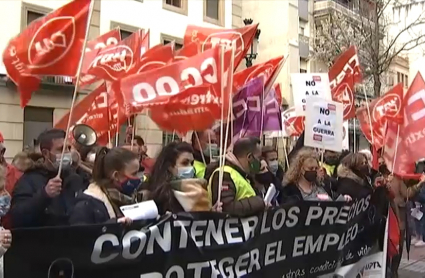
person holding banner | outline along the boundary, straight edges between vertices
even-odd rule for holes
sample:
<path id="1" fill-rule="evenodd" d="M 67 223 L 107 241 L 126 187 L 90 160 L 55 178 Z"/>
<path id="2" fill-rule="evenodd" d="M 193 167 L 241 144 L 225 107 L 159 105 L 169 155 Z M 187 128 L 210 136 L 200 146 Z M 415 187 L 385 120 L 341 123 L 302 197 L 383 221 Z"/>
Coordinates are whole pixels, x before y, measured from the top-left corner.
<path id="1" fill-rule="evenodd" d="M 84 192 L 80 192 L 77 196 L 77 200 L 69 221 L 71 225 L 92 224 L 96 224 L 110 222 L 127 223 L 131 223 L 131 220 L 123 216 L 120 207 L 137 203 L 137 192 L 141 184 L 141 180 L 136 176 L 139 169 L 139 163 L 137 154 L 126 149 L 122 148 L 117 148 L 109 149 L 103 146 L 96 154 L 92 175 L 93 181 Z"/>
<path id="2" fill-rule="evenodd" d="M 252 137 L 245 137 L 236 141 L 233 148 L 233 152 L 228 152 L 225 157 L 225 163 L 223 171 L 223 177 L 221 191 L 221 201 L 223 204 L 223 211 L 230 214 L 241 217 L 250 216 L 264 210 L 268 205 L 255 189 L 255 183 L 253 176 L 259 173 L 261 168 L 261 142 L 258 138 Z M 209 177 L 208 192 L 210 200 L 214 203 L 219 200 L 220 176 L 220 169 L 218 166 Z"/>
<path id="3" fill-rule="evenodd" d="M 350 197 L 346 195 L 336 195 L 332 193 L 330 188 L 324 188 L 318 177 L 319 163 L 318 154 L 311 148 L 304 147 L 304 148 L 298 151 L 284 177 L 284 187 L 283 194 L 287 197 L 286 202 L 303 200 L 314 201 L 351 201 Z"/>
<path id="4" fill-rule="evenodd" d="M 217 143 L 217 136 L 213 130 L 207 130 L 199 132 L 195 130 L 192 134 L 191 142 L 194 150 L 194 164 L 195 173 L 197 178 L 204 178 L 207 166 L 211 163 L 211 158 L 219 156 L 219 149 Z"/>
<path id="5" fill-rule="evenodd" d="M 63 167 L 59 176 L 58 170 L 64 147 L 65 131 L 60 129 L 50 129 L 40 134 L 38 138 L 40 145 L 41 154 L 34 155 L 32 159 L 37 159 L 31 168 L 27 170 L 17 182 L 13 191 L 10 211 L 10 215 L 13 228 L 24 227 L 37 227 L 67 225 L 69 218 L 69 214 L 75 203 L 75 199 L 76 193 L 84 189 L 82 179 L 72 168 L 71 147 L 66 147 L 62 162 Z"/>
<path id="6" fill-rule="evenodd" d="M 211 203 L 208 199 L 208 195 L 206 189 L 207 185 L 204 179 L 195 178 L 195 171 L 193 165 L 194 159 L 192 146 L 185 142 L 171 142 L 162 149 L 157 158 L 150 176 L 146 183 L 147 187 L 144 196 L 144 200 L 154 200 L 157 206 L 159 214 L 162 215 L 168 212 L 174 213 L 200 211 L 208 211 L 218 209 L 218 207 L 212 208 Z"/>

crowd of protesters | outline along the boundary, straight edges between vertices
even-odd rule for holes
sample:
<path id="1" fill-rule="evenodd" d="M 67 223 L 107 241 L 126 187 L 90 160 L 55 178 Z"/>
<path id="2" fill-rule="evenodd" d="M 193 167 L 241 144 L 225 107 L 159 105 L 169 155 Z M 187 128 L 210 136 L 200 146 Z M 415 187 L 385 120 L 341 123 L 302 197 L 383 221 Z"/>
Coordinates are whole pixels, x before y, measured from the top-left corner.
<path id="1" fill-rule="evenodd" d="M 379 168 L 374 170 L 371 166 L 372 157 L 369 151 L 352 153 L 345 151 L 341 153 L 326 151 L 322 154 L 313 149 L 303 146 L 303 135 L 299 139 L 294 148 L 288 155 L 289 167 L 282 167 L 287 163 L 278 163 L 278 150 L 270 146 L 262 146 L 258 138 L 250 137 L 242 138 L 235 142 L 225 154 L 225 162 L 221 169 L 218 160 L 220 146 L 218 136 L 211 130 L 193 133 L 191 143 L 175 141 L 164 146 L 156 158 L 150 158 L 142 137 L 135 136 L 130 144 L 112 148 L 94 145 L 89 147 L 76 144 L 64 147 L 66 132 L 58 129 L 51 129 L 40 134 L 33 149 L 18 153 L 9 164 L 5 159 L 6 146 L 0 134 L 0 214 L 3 228 L 0 232 L 0 256 L 13 244 L 10 229 L 53 226 L 93 224 L 111 222 L 128 224 L 133 221 L 122 214 L 119 207 L 148 200 L 154 200 L 160 214 L 211 210 L 241 217 L 254 215 L 270 207 L 300 201 L 336 201 L 349 202 L 354 199 L 364 198 L 379 188 L 389 191 L 387 195 L 398 221 L 400 232 L 399 253 L 391 259 L 391 275 L 396 278 L 403 248 L 406 222 L 412 220 L 410 212 L 425 213 L 425 177 L 418 181 L 406 181 L 390 173 L 381 157 L 379 161 Z M 418 247 L 425 246 L 425 218 L 415 217 L 412 244 Z M 266 202 L 264 197 L 271 184 L 278 191 L 271 202 Z M 58 176 L 59 163 L 62 162 L 62 170 Z"/>

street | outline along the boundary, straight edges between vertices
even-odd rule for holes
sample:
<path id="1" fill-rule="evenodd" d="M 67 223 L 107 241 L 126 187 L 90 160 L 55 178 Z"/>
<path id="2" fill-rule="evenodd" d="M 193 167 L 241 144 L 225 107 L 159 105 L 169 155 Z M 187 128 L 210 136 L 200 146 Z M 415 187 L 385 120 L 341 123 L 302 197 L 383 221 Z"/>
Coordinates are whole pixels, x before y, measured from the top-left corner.
<path id="1" fill-rule="evenodd" d="M 410 258 L 411 259 L 407 260 L 407 254 L 405 250 L 404 255 L 400 265 L 399 272 L 399 278 L 421 278 L 425 277 L 425 247 L 418 248 L 411 246 L 410 254 Z"/>

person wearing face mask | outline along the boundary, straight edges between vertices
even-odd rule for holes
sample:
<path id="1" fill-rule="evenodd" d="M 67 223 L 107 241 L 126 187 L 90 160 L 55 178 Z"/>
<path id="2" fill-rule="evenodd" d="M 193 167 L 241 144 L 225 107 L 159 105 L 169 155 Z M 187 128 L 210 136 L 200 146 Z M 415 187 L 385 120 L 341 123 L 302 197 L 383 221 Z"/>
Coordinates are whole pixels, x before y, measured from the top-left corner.
<path id="1" fill-rule="evenodd" d="M 69 220 L 70 225 L 74 225 L 107 223 L 131 223 L 131 219 L 125 218 L 120 209 L 121 206 L 134 204 L 138 202 L 137 193 L 141 184 L 141 180 L 137 175 L 139 168 L 139 163 L 137 154 L 129 150 L 122 148 L 116 148 L 110 149 L 103 147 L 98 150 L 93 167 L 92 176 L 92 182 L 85 191 L 78 194 L 76 203 Z"/>
<path id="2" fill-rule="evenodd" d="M 264 146 L 262 149 L 262 155 L 263 159 L 267 162 L 268 167 L 271 173 L 281 182 L 283 181 L 284 172 L 282 167 L 279 165 L 278 158 L 278 154 L 276 149 L 275 149 L 271 146 Z"/>
<path id="3" fill-rule="evenodd" d="M 219 155 L 219 150 L 217 142 L 217 138 L 216 133 L 209 129 L 204 131 L 194 131 L 191 138 L 192 146 L 194 150 L 194 164 L 195 174 L 197 178 L 204 178 L 207 166 L 211 163 L 211 157 L 209 156 L 216 157 Z"/>
<path id="4" fill-rule="evenodd" d="M 75 203 L 75 199 L 76 193 L 84 188 L 83 182 L 80 176 L 75 173 L 71 166 L 72 162 L 70 150 L 70 146 L 65 148 L 62 163 L 62 170 L 58 178 L 58 172 L 59 164 L 62 158 L 62 152 L 64 145 L 65 131 L 58 129 L 53 129 L 42 132 L 38 138 L 40 145 L 41 154 L 34 154 L 29 156 L 34 160 L 32 167 L 26 170 L 16 184 L 12 194 L 12 198 L 10 211 L 11 223 L 13 228 L 24 227 L 37 227 L 66 225 L 68 222 L 69 214 Z"/>
<path id="5" fill-rule="evenodd" d="M 228 152 L 225 157 L 225 164 L 223 167 L 223 177 L 221 191 L 221 201 L 223 204 L 223 212 L 240 217 L 250 216 L 262 211 L 269 205 L 265 203 L 263 198 L 260 192 L 256 190 L 254 176 L 260 173 L 261 167 L 261 150 L 260 139 L 253 137 L 245 137 L 236 141 L 233 147 L 233 152 Z M 209 178 L 208 193 L 212 203 L 216 203 L 218 199 L 218 193 L 220 181 L 220 168 L 216 168 Z"/>
<path id="6" fill-rule="evenodd" d="M 323 155 L 323 159 L 324 161 L 321 165 L 325 170 L 327 175 L 330 177 L 334 177 L 336 173 L 336 169 L 339 162 L 339 154 L 333 151 L 327 150 L 326 150 Z"/>
<path id="7" fill-rule="evenodd" d="M 337 170 L 338 177 L 338 181 L 337 192 L 340 194 L 346 194 L 350 196 L 354 199 L 359 199 L 364 198 L 373 193 L 374 189 L 371 183 L 370 174 L 370 169 L 369 164 L 367 158 L 364 154 L 360 153 L 351 153 L 342 160 L 340 165 Z"/>
<path id="8" fill-rule="evenodd" d="M 171 142 L 162 149 L 157 158 L 149 178 L 146 183 L 146 188 L 144 195 L 144 200 L 154 200 L 161 215 L 167 212 L 177 213 L 181 212 L 204 211 L 208 211 L 212 209 L 211 202 L 209 201 L 206 189 L 207 185 L 205 179 L 199 179 L 195 177 L 195 171 L 193 165 L 194 159 L 192 146 L 185 142 Z"/>
<path id="9" fill-rule="evenodd" d="M 283 193 L 286 198 L 285 203 L 302 200 L 313 201 L 350 201 L 351 199 L 349 196 L 337 195 L 323 187 L 321 181 L 318 176 L 319 166 L 318 154 L 313 149 L 305 147 L 299 150 L 293 159 L 288 170 L 285 174 L 284 181 L 284 186 Z"/>

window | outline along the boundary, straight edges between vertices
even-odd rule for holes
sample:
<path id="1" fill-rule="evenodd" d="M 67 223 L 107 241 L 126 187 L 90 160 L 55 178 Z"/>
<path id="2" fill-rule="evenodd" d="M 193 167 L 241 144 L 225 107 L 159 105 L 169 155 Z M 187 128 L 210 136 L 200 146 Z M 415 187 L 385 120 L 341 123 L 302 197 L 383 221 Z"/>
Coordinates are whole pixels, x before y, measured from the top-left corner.
<path id="1" fill-rule="evenodd" d="M 181 139 L 179 137 L 176 133 L 166 132 L 164 130 L 163 135 L 163 146 L 164 146 L 174 141 L 181 141 Z"/>
<path id="2" fill-rule="evenodd" d="M 165 45 L 171 43 L 173 40 L 175 43 L 175 50 L 179 50 L 179 49 L 183 48 L 183 40 L 179 38 L 166 35 L 162 34 L 161 35 L 161 42 Z"/>
<path id="3" fill-rule="evenodd" d="M 34 21 L 44 16 L 46 14 L 40 13 L 39 13 L 28 10 L 27 13 L 27 25 L 28 25 Z"/>
<path id="4" fill-rule="evenodd" d="M 300 68 L 300 73 L 307 73 L 307 70 L 305 69 Z"/>
<path id="5" fill-rule="evenodd" d="M 394 84 L 394 76 L 391 72 L 388 78 L 388 84 L 389 86 L 393 86 Z"/>
<path id="6" fill-rule="evenodd" d="M 408 83 L 408 77 L 409 76 L 405 75 L 404 82 L 404 87 L 406 87 L 407 88 L 409 84 Z"/>
<path id="7" fill-rule="evenodd" d="M 50 12 L 52 10 L 44 7 L 26 3 L 22 3 L 21 18 L 21 30 L 24 30 L 29 24 L 38 19 L 44 16 Z"/>
<path id="8" fill-rule="evenodd" d="M 401 73 L 397 72 L 397 83 L 402 83 L 401 78 Z"/>
<path id="9" fill-rule="evenodd" d="M 204 21 L 210 23 L 221 26 L 224 26 L 224 0 L 204 0 Z"/>
<path id="10" fill-rule="evenodd" d="M 300 25 L 299 29 L 299 33 L 300 35 L 304 35 L 305 30 L 303 26 L 302 28 Z"/>
<path id="11" fill-rule="evenodd" d="M 130 36 L 135 32 L 139 30 L 141 28 L 137 27 L 128 25 L 112 21 L 111 20 L 110 30 L 114 29 L 118 27 L 120 28 L 120 33 L 122 41 L 124 39 L 125 39 Z"/>
<path id="12" fill-rule="evenodd" d="M 38 138 L 39 134 L 53 127 L 53 114 L 54 108 L 48 108 L 34 107 L 28 106 L 24 108 L 24 131 L 23 146 L 33 146 L 34 140 Z"/>
<path id="13" fill-rule="evenodd" d="M 123 40 L 127 38 L 133 34 L 133 32 L 131 32 L 124 30 L 120 29 L 121 39 Z"/>
<path id="14" fill-rule="evenodd" d="M 178 13 L 185 15 L 187 15 L 187 8 L 188 0 L 163 0 L 163 9 Z"/>

